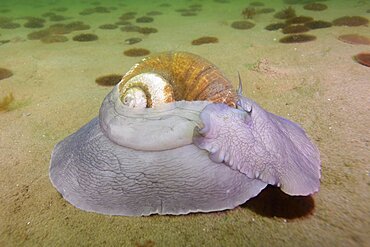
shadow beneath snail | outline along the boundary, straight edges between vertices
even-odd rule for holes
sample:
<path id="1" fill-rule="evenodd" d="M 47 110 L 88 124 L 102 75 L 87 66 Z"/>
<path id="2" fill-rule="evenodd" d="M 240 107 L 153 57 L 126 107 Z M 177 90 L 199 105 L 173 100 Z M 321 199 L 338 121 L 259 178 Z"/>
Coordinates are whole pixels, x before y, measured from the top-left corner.
<path id="1" fill-rule="evenodd" d="M 259 195 L 243 204 L 241 207 L 250 209 L 260 215 L 270 217 L 276 217 L 288 219 L 294 219 L 303 217 L 308 216 L 312 214 L 315 206 L 312 196 L 290 196 L 281 191 L 279 188 L 271 186 L 267 186 Z"/>

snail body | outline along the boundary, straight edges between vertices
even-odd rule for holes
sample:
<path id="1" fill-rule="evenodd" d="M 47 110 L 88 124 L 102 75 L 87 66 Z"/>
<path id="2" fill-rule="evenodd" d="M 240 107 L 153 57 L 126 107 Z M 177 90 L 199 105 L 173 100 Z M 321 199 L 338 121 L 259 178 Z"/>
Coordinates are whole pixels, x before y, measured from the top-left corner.
<path id="1" fill-rule="evenodd" d="M 270 113 L 266 112 L 256 104 L 235 91 L 230 83 L 215 65 L 196 55 L 184 52 L 167 52 L 146 58 L 131 68 L 105 98 L 100 108 L 99 115 L 75 133 L 69 136 L 56 145 L 51 156 L 50 175 L 51 182 L 67 201 L 83 210 L 106 214 L 131 216 L 157 214 L 186 214 L 192 212 L 208 212 L 234 208 L 255 196 L 269 184 L 280 186 L 291 194 L 309 194 L 318 190 L 317 182 L 320 176 L 317 172 L 318 152 L 298 126 Z M 274 135 L 279 141 L 276 145 L 287 142 L 288 150 L 279 151 L 287 159 L 274 161 L 278 163 L 276 167 L 267 169 L 258 163 L 268 160 L 260 157 L 251 147 L 269 146 L 265 139 L 258 140 L 256 130 L 259 125 L 265 126 L 271 123 L 271 131 L 281 132 L 279 128 L 288 126 L 292 130 L 286 135 Z M 311 168 L 307 171 L 294 163 L 288 168 L 292 171 L 286 176 L 303 175 L 307 178 L 301 187 L 289 183 L 290 179 L 284 178 L 285 170 L 280 168 L 280 164 L 311 155 L 315 158 L 305 163 Z M 294 148 L 298 146 L 311 147 L 300 155 Z M 295 155 L 288 156 L 285 152 L 294 149 Z M 274 145 L 266 153 L 278 149 Z M 291 133 L 300 138 L 290 138 Z M 274 172 L 266 174 L 265 170 Z"/>

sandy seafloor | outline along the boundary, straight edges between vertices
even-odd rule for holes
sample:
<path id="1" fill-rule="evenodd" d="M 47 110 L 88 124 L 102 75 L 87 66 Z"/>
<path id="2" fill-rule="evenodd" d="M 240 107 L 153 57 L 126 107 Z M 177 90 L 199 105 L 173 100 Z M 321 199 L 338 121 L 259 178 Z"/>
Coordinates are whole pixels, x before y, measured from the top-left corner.
<path id="1" fill-rule="evenodd" d="M 265 31 L 264 26 L 277 21 L 270 14 L 260 15 L 251 20 L 257 25 L 249 30 L 237 30 L 230 27 L 232 21 L 241 20 L 241 11 L 249 1 L 232 1 L 228 3 L 216 3 L 212 1 L 178 1 L 170 7 L 158 7 L 163 1 L 128 2 L 126 7 L 120 7 L 115 0 L 109 3 L 101 1 L 101 6 L 115 6 L 120 8 L 108 14 L 79 15 L 80 10 L 94 6 L 89 2 L 71 5 L 67 2 L 42 2 L 32 7 L 28 1 L 2 5 L 12 10 L 0 16 L 39 16 L 53 8 L 65 6 L 69 10 L 59 13 L 70 18 L 65 23 L 79 19 L 92 26 L 90 30 L 68 34 L 69 41 L 64 43 L 45 44 L 37 40 L 27 40 L 27 34 L 36 30 L 21 27 L 16 29 L 0 29 L 0 40 L 12 40 L 0 46 L 0 67 L 12 69 L 14 76 L 0 81 L 0 99 L 12 91 L 15 98 L 7 110 L 0 113 L 0 246 L 370 246 L 370 154 L 369 150 L 370 132 L 370 68 L 356 63 L 351 57 L 357 53 L 370 50 L 370 46 L 343 43 L 336 38 L 339 34 L 353 33 L 370 35 L 370 27 L 333 27 L 308 32 L 317 36 L 317 40 L 300 44 L 282 44 L 277 41 L 284 35 L 279 31 Z M 188 51 L 203 56 L 217 65 L 236 86 L 238 70 L 244 82 L 244 93 L 258 102 L 267 110 L 300 123 L 319 148 L 322 162 L 321 191 L 309 197 L 289 197 L 270 187 L 257 197 L 234 209 L 221 212 L 175 216 L 126 217 L 101 215 L 78 210 L 63 199 L 49 181 L 49 169 L 50 155 L 55 144 L 77 130 L 97 115 L 101 102 L 112 87 L 101 87 L 94 82 L 97 77 L 113 73 L 123 74 L 141 58 L 124 56 L 123 51 L 132 47 L 145 48 L 154 53 L 165 51 Z M 155 21 L 141 26 L 157 27 L 158 32 L 150 35 L 98 29 L 98 25 L 116 22 L 120 15 L 128 11 L 136 11 L 139 17 L 152 10 L 162 11 L 163 15 L 155 16 Z M 305 11 L 301 5 L 294 5 L 298 15 L 309 15 L 319 19 L 330 21 L 343 15 L 359 15 L 369 18 L 370 3 L 366 1 L 327 1 L 328 9 L 322 12 Z M 198 16 L 182 17 L 175 9 L 198 3 L 204 5 Z M 100 38 L 96 41 L 83 43 L 72 41 L 72 37 L 79 33 L 96 33 Z M 217 36 L 220 43 L 192 46 L 191 41 L 202 36 Z M 138 36 L 144 40 L 136 45 L 125 45 L 124 39 Z M 285 6 L 280 0 L 266 5 L 278 10 Z M 14 20 L 23 24 L 25 20 Z"/>

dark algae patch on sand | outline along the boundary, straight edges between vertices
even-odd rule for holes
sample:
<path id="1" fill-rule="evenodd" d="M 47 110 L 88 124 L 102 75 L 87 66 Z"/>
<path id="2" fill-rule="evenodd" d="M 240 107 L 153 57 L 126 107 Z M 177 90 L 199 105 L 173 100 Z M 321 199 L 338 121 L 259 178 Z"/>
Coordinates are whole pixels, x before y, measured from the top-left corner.
<path id="1" fill-rule="evenodd" d="M 137 13 L 135 12 L 127 12 L 123 14 L 118 18 L 121 20 L 127 21 L 128 20 L 134 19 Z"/>
<path id="2" fill-rule="evenodd" d="M 80 34 L 73 37 L 74 42 L 75 41 L 82 42 L 87 42 L 94 41 L 98 40 L 98 36 L 94 34 L 88 33 L 84 33 L 86 34 Z"/>
<path id="3" fill-rule="evenodd" d="M 316 40 L 316 36 L 305 34 L 293 34 L 295 35 L 291 35 L 285 36 L 278 41 L 281 43 L 286 43 L 284 44 L 295 43 L 302 43 L 311 41 Z"/>
<path id="4" fill-rule="evenodd" d="M 30 28 L 43 28 L 44 26 L 44 24 L 39 22 L 33 22 L 29 21 L 23 25 L 25 26 L 23 27 Z"/>
<path id="5" fill-rule="evenodd" d="M 136 19 L 137 24 L 138 23 L 150 23 L 154 21 L 154 18 L 147 16 L 143 16 Z"/>
<path id="6" fill-rule="evenodd" d="M 266 14 L 275 12 L 275 9 L 273 8 L 262 8 L 257 10 L 257 14 Z"/>
<path id="7" fill-rule="evenodd" d="M 50 31 L 48 30 L 42 30 L 34 32 L 28 34 L 27 37 L 30 40 L 39 40 L 49 35 L 50 35 Z"/>
<path id="8" fill-rule="evenodd" d="M 102 24 L 104 25 L 100 25 L 99 28 L 102 29 L 109 30 L 113 30 L 118 28 L 118 26 L 114 24 Z"/>
<path id="9" fill-rule="evenodd" d="M 274 14 L 274 17 L 278 19 L 289 19 L 295 17 L 296 15 L 295 9 L 292 7 L 290 6 Z"/>
<path id="10" fill-rule="evenodd" d="M 15 29 L 20 27 L 22 26 L 18 23 L 16 23 L 11 21 L 9 22 L 0 23 L 0 28 L 5 29 Z"/>
<path id="11" fill-rule="evenodd" d="M 120 28 L 122 30 L 120 31 L 127 32 L 138 32 L 140 29 L 140 27 L 132 24 L 127 24 L 125 25 Z"/>
<path id="12" fill-rule="evenodd" d="M 95 14 L 93 13 L 98 13 L 103 14 L 112 12 L 108 9 L 108 8 L 100 6 L 93 8 L 89 8 L 85 9 L 79 13 L 79 14 L 83 16 L 88 15 Z"/>
<path id="13" fill-rule="evenodd" d="M 124 32 L 137 32 L 143 34 L 147 34 L 156 33 L 159 31 L 155 28 L 151 27 L 142 27 L 131 24 L 129 24 L 121 27 L 120 30 Z"/>
<path id="14" fill-rule="evenodd" d="M 27 28 L 42 28 L 44 27 L 45 19 L 36 17 L 26 17 L 27 21 L 23 26 Z"/>
<path id="15" fill-rule="evenodd" d="M 296 16 L 298 17 L 294 17 L 287 20 L 286 21 L 287 24 L 300 24 L 305 23 L 311 21 L 313 21 L 313 18 L 308 16 Z"/>
<path id="16" fill-rule="evenodd" d="M 124 41 L 125 43 L 130 45 L 138 43 L 142 41 L 142 39 L 137 37 L 132 37 L 134 38 L 129 38 Z"/>
<path id="17" fill-rule="evenodd" d="M 333 25 L 338 26 L 361 26 L 366 25 L 370 22 L 369 21 L 367 18 L 360 16 L 344 16 L 333 20 Z"/>
<path id="18" fill-rule="evenodd" d="M 99 85 L 102 86 L 113 86 L 117 84 L 122 78 L 122 75 L 114 74 L 109 74 L 111 75 L 107 75 L 96 78 L 95 82 Z"/>
<path id="19" fill-rule="evenodd" d="M 253 19 L 253 18 L 257 13 L 256 9 L 253 7 L 249 6 L 247 7 L 243 10 L 241 14 L 242 14 L 242 16 L 246 19 Z"/>
<path id="20" fill-rule="evenodd" d="M 0 45 L 2 45 L 10 42 L 12 40 L 0 40 Z"/>
<path id="21" fill-rule="evenodd" d="M 358 54 L 353 57 L 355 61 L 362 65 L 369 67 L 370 67 L 370 53 L 368 52 L 363 52 Z"/>
<path id="22" fill-rule="evenodd" d="M 3 111 L 7 111 L 9 109 L 9 105 L 14 101 L 14 97 L 12 93 L 9 93 L 9 94 L 5 96 L 1 99 L 0 100 L 0 112 Z"/>
<path id="23" fill-rule="evenodd" d="M 299 33 L 306 32 L 310 30 L 311 29 L 304 25 L 290 25 L 288 26 L 287 26 L 282 29 L 282 33 L 286 34 L 295 33 Z"/>
<path id="24" fill-rule="evenodd" d="M 133 49 L 129 49 L 124 51 L 124 55 L 131 57 L 136 57 L 145 56 L 150 54 L 150 51 L 146 49 L 142 48 L 131 48 Z"/>
<path id="25" fill-rule="evenodd" d="M 12 71 L 9 70 L 5 68 L 0 68 L 0 80 L 1 80 L 11 77 L 13 75 Z"/>
<path id="26" fill-rule="evenodd" d="M 3 29 L 15 29 L 21 27 L 21 25 L 20 24 L 13 21 L 13 18 L 0 16 L 0 28 Z"/>
<path id="27" fill-rule="evenodd" d="M 269 31 L 275 31 L 283 28 L 287 26 L 288 24 L 280 22 L 281 23 L 273 23 L 266 26 L 265 29 Z"/>
<path id="28" fill-rule="evenodd" d="M 265 5 L 263 2 L 255 1 L 253 3 L 252 1 L 249 5 L 251 6 L 258 7 L 266 6 Z"/>
<path id="29" fill-rule="evenodd" d="M 330 22 L 319 20 L 315 20 L 311 21 L 303 24 L 306 26 L 311 29 L 316 29 L 327 28 L 332 26 L 332 23 Z"/>
<path id="30" fill-rule="evenodd" d="M 236 21 L 231 24 L 231 26 L 232 28 L 241 30 L 245 30 L 253 28 L 255 25 L 255 24 L 249 21 Z"/>
<path id="31" fill-rule="evenodd" d="M 191 44 L 194 45 L 201 45 L 205 44 L 218 43 L 218 38 L 214 37 L 206 36 L 202 37 L 201 37 L 197 39 L 193 40 Z"/>
<path id="32" fill-rule="evenodd" d="M 142 34 L 147 34 L 156 33 L 159 31 L 155 28 L 151 27 L 140 27 L 138 30 L 138 32 Z"/>
<path id="33" fill-rule="evenodd" d="M 261 14 L 266 14 L 270 13 L 275 12 L 275 9 L 273 8 L 258 8 L 262 6 L 254 6 L 250 4 L 251 5 L 247 7 L 242 10 L 241 15 L 246 19 L 252 19 L 258 15 Z"/>
<path id="34" fill-rule="evenodd" d="M 71 32 L 73 31 L 77 31 L 88 30 L 91 28 L 90 25 L 83 23 L 85 22 L 79 21 L 75 21 L 73 22 L 72 22 L 65 24 L 65 28 Z"/>
<path id="35" fill-rule="evenodd" d="M 346 43 L 357 45 L 370 45 L 370 38 L 368 37 L 357 34 L 346 34 L 338 36 L 338 39 Z"/>
<path id="36" fill-rule="evenodd" d="M 50 25 L 48 29 L 45 30 L 47 30 L 52 34 L 68 34 L 72 32 L 72 30 L 68 28 L 67 28 L 66 24 L 58 23 L 59 24 L 54 24 Z"/>
<path id="37" fill-rule="evenodd" d="M 27 37 L 30 40 L 43 40 L 44 44 L 45 43 L 65 42 L 69 39 L 60 35 L 68 34 L 75 31 L 80 31 L 90 29 L 90 26 L 80 21 L 75 21 L 66 24 L 60 23 L 54 24 L 49 26 L 48 28 L 33 32 L 28 34 Z"/>
<path id="38" fill-rule="evenodd" d="M 316 11 L 322 11 L 327 9 L 328 8 L 327 5 L 326 5 L 322 3 L 309 3 L 305 5 L 304 6 L 303 8 L 307 10 Z"/>

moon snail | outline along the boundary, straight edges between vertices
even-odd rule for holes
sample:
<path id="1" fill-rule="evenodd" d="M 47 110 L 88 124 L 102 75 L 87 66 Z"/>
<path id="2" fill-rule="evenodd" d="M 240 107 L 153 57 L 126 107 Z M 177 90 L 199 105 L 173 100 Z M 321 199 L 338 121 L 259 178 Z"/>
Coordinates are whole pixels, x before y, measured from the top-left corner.
<path id="1" fill-rule="evenodd" d="M 215 65 L 196 55 L 185 52 L 165 52 L 145 58 L 131 68 L 105 98 L 100 108 L 99 115 L 80 129 L 57 144 L 51 154 L 50 179 L 54 186 L 69 203 L 82 210 L 111 215 L 137 216 L 155 214 L 168 214 L 177 215 L 195 212 L 207 212 L 224 210 L 234 208 L 259 194 L 269 184 L 280 187 L 282 191 L 290 195 L 308 195 L 318 191 L 320 184 L 320 160 L 318 150 L 299 125 L 265 110 L 252 100 L 243 96 L 240 81 L 238 91 L 234 90 L 232 84 Z"/>

